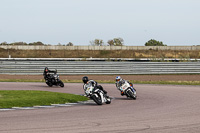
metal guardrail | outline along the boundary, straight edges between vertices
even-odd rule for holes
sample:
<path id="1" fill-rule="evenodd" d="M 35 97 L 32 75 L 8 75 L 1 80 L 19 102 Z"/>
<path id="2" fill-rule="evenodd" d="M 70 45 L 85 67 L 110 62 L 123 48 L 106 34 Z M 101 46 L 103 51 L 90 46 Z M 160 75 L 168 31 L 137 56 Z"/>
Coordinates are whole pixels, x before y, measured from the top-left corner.
<path id="1" fill-rule="evenodd" d="M 0 60 L 0 74 L 11 74 L 16 75 L 20 74 L 31 75 L 38 75 L 42 74 L 45 67 L 47 67 L 52 70 L 57 69 L 59 75 L 86 75 L 90 74 L 97 75 L 112 75 L 117 74 L 115 75 L 128 74 L 200 74 L 200 62 L 139 62 L 117 61 L 116 62 L 110 61 L 77 61 L 55 60 L 46 60 L 48 61 L 42 60 Z"/>

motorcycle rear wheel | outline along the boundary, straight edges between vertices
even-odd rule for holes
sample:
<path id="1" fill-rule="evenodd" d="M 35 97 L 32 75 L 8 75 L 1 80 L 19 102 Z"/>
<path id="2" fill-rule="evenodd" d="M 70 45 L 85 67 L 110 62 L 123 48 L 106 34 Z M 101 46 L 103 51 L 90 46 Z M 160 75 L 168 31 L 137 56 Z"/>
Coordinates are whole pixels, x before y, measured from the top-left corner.
<path id="1" fill-rule="evenodd" d="M 50 82 L 45 83 L 50 87 L 52 87 L 54 85 Z"/>
<path id="2" fill-rule="evenodd" d="M 108 97 L 106 102 L 104 103 L 109 104 L 111 103 L 111 99 L 109 98 Z"/>

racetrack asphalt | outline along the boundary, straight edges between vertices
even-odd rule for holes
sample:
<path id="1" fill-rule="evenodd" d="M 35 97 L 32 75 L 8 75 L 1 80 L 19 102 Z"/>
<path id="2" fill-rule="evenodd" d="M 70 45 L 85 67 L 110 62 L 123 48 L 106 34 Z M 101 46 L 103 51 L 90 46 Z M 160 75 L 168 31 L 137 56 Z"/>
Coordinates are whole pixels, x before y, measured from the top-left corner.
<path id="1" fill-rule="evenodd" d="M 114 98 L 110 104 L 105 104 L 101 106 L 97 105 L 94 103 L 88 103 L 74 106 L 64 107 L 45 108 L 29 110 L 23 110 L 1 111 L 0 114 L 0 133 L 95 133 L 130 133 L 134 132 L 139 133 L 192 133 L 198 133 L 200 130 L 200 86 L 160 85 L 137 84 L 133 86 L 136 88 L 138 97 L 137 100 L 132 100 L 128 99 L 124 96 L 121 96 L 118 90 L 116 89 L 114 84 L 101 84 L 108 93 L 108 95 Z M 58 92 L 78 94 L 84 94 L 82 87 L 83 84 L 77 83 L 65 83 L 65 88 L 55 87 L 49 87 L 44 83 L 30 83 L 0 82 L 0 90 L 38 90 Z"/>

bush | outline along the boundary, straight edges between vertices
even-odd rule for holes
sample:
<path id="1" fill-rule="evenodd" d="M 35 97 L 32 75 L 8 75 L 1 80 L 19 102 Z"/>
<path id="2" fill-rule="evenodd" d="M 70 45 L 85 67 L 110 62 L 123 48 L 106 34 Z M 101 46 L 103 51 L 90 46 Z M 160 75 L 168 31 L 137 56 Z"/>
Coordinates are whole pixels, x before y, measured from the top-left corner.
<path id="1" fill-rule="evenodd" d="M 145 46 L 166 46 L 168 45 L 164 45 L 162 41 L 159 41 L 152 39 L 145 43 Z"/>

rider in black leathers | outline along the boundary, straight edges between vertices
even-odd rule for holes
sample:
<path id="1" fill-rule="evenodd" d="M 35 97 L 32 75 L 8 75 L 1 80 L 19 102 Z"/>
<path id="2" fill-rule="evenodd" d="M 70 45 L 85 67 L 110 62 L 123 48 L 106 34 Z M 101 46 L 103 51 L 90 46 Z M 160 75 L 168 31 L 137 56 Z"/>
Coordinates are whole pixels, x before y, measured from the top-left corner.
<path id="1" fill-rule="evenodd" d="M 50 73 L 56 73 L 56 71 L 52 71 L 47 68 L 49 67 L 45 67 L 43 74 L 44 78 L 44 79 L 48 79 L 50 77 Z"/>

